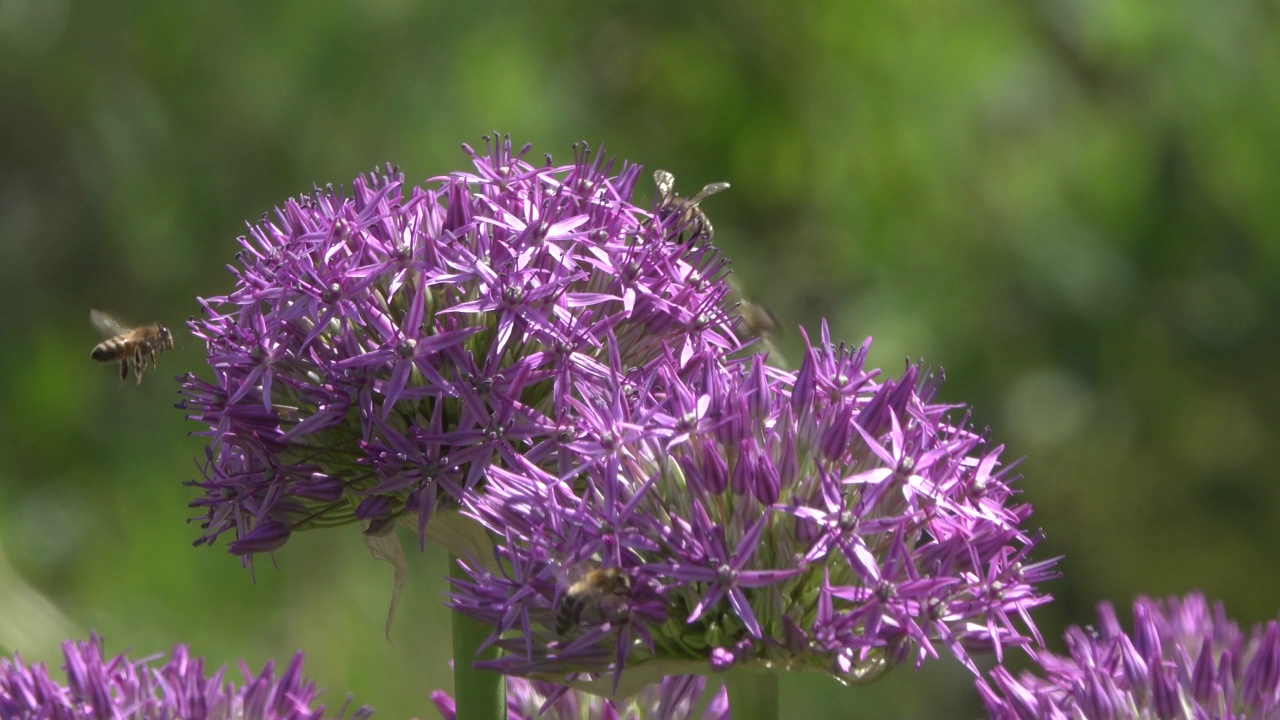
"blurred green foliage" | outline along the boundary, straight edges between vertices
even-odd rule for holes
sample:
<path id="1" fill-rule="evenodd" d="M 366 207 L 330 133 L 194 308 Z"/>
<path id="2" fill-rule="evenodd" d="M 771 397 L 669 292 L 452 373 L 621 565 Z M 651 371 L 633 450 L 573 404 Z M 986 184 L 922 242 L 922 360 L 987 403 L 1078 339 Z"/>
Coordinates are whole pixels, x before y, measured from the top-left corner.
<path id="1" fill-rule="evenodd" d="M 1278 492 L 1270 444 L 1280 428 L 1277 315 L 1280 259 L 1280 5 L 1270 2 L 976 0 L 965 4 L 721 1 L 622 3 L 241 2 L 0 2 L 0 371 L 0 545 L 17 572 L 65 613 L 65 620 L 14 616 L 19 580 L 0 577 L 9 652 L 58 663 L 55 628 L 99 629 L 111 650 L 144 655 L 186 641 L 213 663 L 281 661 L 303 648 L 309 672 L 338 704 L 348 690 L 387 718 L 435 717 L 426 693 L 450 682 L 440 554 L 413 555 L 414 572 L 389 645 L 381 635 L 391 572 L 367 557 L 355 529 L 296 538 L 253 577 L 220 549 L 190 548 L 197 528 L 184 522 L 201 441 L 172 404 L 175 374 L 202 366 L 202 345 L 188 335 L 141 387 L 119 387 L 112 368 L 89 362 L 91 306 L 176 326 L 199 309 L 194 297 L 224 293 L 242 222 L 317 184 L 338 183 L 389 159 L 417 180 L 467 166 L 458 146 L 497 128 L 564 161 L 574 140 L 605 143 L 612 154 L 675 172 L 684 192 L 721 179 L 734 187 L 705 204 L 746 288 L 792 326 L 829 319 L 835 338 L 876 337 L 873 361 L 895 374 L 909 355 L 947 369 L 944 399 L 972 405 L 974 421 L 1025 461 L 1022 487 L 1048 537 L 1040 556 L 1065 554 L 1055 602 L 1036 616 L 1054 648 L 1066 623 L 1091 623 L 1094 602 L 1201 588 L 1243 622 L 1274 616 L 1280 607 Z M 917 673 L 906 667 L 868 688 L 843 689 L 821 678 L 791 678 L 782 686 L 786 717 L 975 717 L 981 713 L 964 671 L 945 661 Z M 794 331 L 781 344 L 794 353 L 801 342 Z"/>

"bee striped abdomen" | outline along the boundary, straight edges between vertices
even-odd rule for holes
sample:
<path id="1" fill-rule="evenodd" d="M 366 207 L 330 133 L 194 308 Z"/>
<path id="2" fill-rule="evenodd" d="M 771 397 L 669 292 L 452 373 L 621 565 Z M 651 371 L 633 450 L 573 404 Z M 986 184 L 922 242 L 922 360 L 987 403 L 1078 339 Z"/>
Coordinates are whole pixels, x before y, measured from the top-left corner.
<path id="1" fill-rule="evenodd" d="M 555 607 L 555 629 L 557 634 L 562 636 L 568 633 L 580 618 L 584 603 L 584 599 L 577 597 L 566 597 Z"/>
<path id="2" fill-rule="evenodd" d="M 126 353 L 124 345 L 118 338 L 111 338 L 95 346 L 91 352 L 91 358 L 98 361 L 107 362 L 117 360 Z"/>

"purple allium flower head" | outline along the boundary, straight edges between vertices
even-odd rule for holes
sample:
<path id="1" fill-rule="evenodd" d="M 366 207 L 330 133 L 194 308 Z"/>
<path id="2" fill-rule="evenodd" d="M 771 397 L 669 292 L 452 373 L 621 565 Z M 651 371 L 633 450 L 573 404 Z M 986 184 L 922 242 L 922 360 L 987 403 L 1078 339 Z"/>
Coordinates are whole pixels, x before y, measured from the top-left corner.
<path id="1" fill-rule="evenodd" d="M 845 681 L 864 681 L 903 661 L 918 665 L 943 646 L 977 673 L 969 653 L 1040 642 L 1027 611 L 1049 600 L 1037 585 L 1053 576 L 1052 561 L 1032 562 L 1027 555 L 1040 538 L 1022 528 L 1031 508 L 1013 502 L 1012 476 L 983 436 L 966 429 L 968 417 L 932 400 L 938 380 L 912 365 L 899 380 L 883 380 L 863 366 L 869 343 L 852 351 L 832 345 L 824 325 L 821 344 L 809 347 L 796 374 L 764 366 L 761 356 L 731 362 L 710 353 L 667 354 L 635 374 L 617 373 L 569 417 L 579 458 L 558 475 L 530 466 L 494 472 L 486 493 L 467 498 L 465 512 L 502 538 L 496 550 L 501 570 L 468 561 L 469 579 L 456 581 L 450 606 L 494 626 L 493 640 L 507 652 L 488 666 L 510 674 L 569 681 L 608 692 L 611 684 L 624 694 L 666 675 L 734 669 L 818 670 Z M 628 589 L 583 593 L 583 569 L 603 568 L 630 577 Z M 575 627 L 562 635 L 566 615 Z"/>
<path id="2" fill-rule="evenodd" d="M 278 549 L 295 530 L 359 521 L 371 536 L 389 532 L 395 522 L 414 516 L 422 535 L 439 498 L 460 498 L 496 467 L 533 466 L 564 471 L 563 448 L 573 441 L 566 420 L 589 389 L 610 377 L 610 354 L 624 367 L 643 367 L 669 348 L 681 355 L 734 353 L 742 347 L 727 299 L 727 262 L 708 242 L 691 242 L 667 211 L 642 209 L 630 201 L 641 168 L 625 163 L 616 175 L 612 163 L 580 146 L 569 165 L 533 165 L 504 138 L 493 137 L 484 155 L 464 146 L 476 169 L 431 179 L 424 187 L 405 188 L 402 175 L 392 168 L 357 178 L 349 195 L 329 188 L 287 203 L 249 228 L 231 271 L 237 285 L 228 295 L 201 300 L 205 313 L 189 327 L 207 346 L 212 382 L 187 375 L 181 404 L 211 439 L 202 468 L 203 543 L 232 531 L 231 552 L 244 555 Z"/>
<path id="3" fill-rule="evenodd" d="M 25 665 L 20 656 L 0 659 L 0 718 L 20 718 L 31 720 L 137 719 L 141 720 L 318 720 L 323 717 L 341 718 L 347 715 L 345 706 L 336 713 L 325 713 L 325 707 L 315 702 L 319 694 L 314 685 L 301 678 L 301 653 L 297 654 L 278 679 L 270 662 L 256 676 L 242 665 L 243 682 L 238 686 L 226 680 L 224 667 L 210 675 L 205 672 L 203 659 L 191 657 L 186 646 L 175 646 L 172 657 L 160 667 L 149 665 L 150 659 L 133 663 L 123 655 L 105 660 L 101 641 L 96 635 L 86 642 L 67 642 L 63 644 L 67 680 L 65 686 L 52 678 L 43 664 Z M 352 720 L 369 717 L 373 711 L 362 706 L 351 715 Z"/>
<path id="4" fill-rule="evenodd" d="M 1129 718 L 1263 720 L 1280 718 L 1280 621 L 1274 620 L 1252 627 L 1246 636 L 1226 615 L 1221 602 L 1209 605 L 1200 593 L 1192 593 L 1183 598 L 1172 597 L 1162 601 L 1141 597 L 1134 601 L 1134 631 L 1125 634 L 1110 602 L 1098 605 L 1099 627 L 1069 627 L 1065 635 L 1069 658 L 1045 652 L 1037 654 L 1043 677 L 1027 672 L 1016 678 L 1001 666 L 991 672 L 992 685 L 978 680 L 978 687 L 991 717 L 1003 720 L 1098 718 Z"/>
<path id="5" fill-rule="evenodd" d="M 699 676 L 671 676 L 624 700 L 611 700 L 547 683 L 511 677 L 506 680 L 508 720 L 729 720 L 727 696 L 723 688 L 718 689 L 712 697 L 703 697 L 707 679 Z M 454 699 L 442 691 L 432 692 L 432 699 L 445 720 L 455 720 Z"/>

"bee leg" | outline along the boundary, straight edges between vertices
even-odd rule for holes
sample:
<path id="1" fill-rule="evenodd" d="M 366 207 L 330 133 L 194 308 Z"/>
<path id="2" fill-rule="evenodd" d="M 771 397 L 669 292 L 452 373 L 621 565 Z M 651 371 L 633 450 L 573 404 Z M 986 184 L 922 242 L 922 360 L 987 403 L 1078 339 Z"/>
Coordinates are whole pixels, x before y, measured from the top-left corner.
<path id="1" fill-rule="evenodd" d="M 133 367 L 136 383 L 140 385 L 142 379 L 143 371 L 147 368 L 146 359 L 143 348 L 140 345 L 134 348 L 133 359 Z"/>
<path id="2" fill-rule="evenodd" d="M 129 373 L 129 359 L 122 359 L 120 362 L 120 379 L 122 383 L 127 380 Z"/>

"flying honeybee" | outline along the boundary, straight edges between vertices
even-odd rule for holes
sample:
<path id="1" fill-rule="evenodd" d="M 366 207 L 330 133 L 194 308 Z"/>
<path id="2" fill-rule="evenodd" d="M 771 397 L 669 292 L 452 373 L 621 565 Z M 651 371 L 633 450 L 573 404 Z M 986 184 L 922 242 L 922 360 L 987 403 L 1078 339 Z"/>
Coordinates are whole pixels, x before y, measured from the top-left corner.
<path id="1" fill-rule="evenodd" d="M 555 627 L 557 634 L 563 636 L 583 621 L 584 616 L 591 620 L 605 621 L 626 602 L 630 595 L 632 587 L 631 578 L 618 568 L 594 568 L 584 572 L 581 577 L 569 585 L 555 609 Z"/>
<path id="2" fill-rule="evenodd" d="M 131 367 L 139 385 L 144 371 L 153 366 L 159 354 L 174 347 L 174 342 L 170 329 L 159 323 L 132 328 L 126 327 L 110 315 L 97 310 L 91 310 L 90 319 L 93 325 L 108 338 L 93 348 L 90 358 L 103 362 L 119 362 L 121 380 L 127 380 Z"/>
<path id="3" fill-rule="evenodd" d="M 731 315 L 736 315 L 741 321 L 738 327 L 739 334 L 745 341 L 752 341 L 749 352 L 754 353 L 763 351 L 769 355 L 771 364 L 776 367 L 783 368 L 787 367 L 786 362 L 774 344 L 775 340 L 784 334 L 781 322 L 772 309 L 765 303 L 748 300 L 744 295 L 739 284 L 732 275 L 727 279 L 730 287 L 729 300 L 732 304 Z"/>
<path id="4" fill-rule="evenodd" d="M 781 329 L 780 321 L 771 308 L 766 305 L 750 301 L 744 298 L 739 301 L 737 308 L 738 314 L 742 319 L 744 327 L 751 336 L 768 338 L 778 335 Z"/>
<path id="5" fill-rule="evenodd" d="M 704 239 L 709 241 L 713 238 L 714 230 L 711 222 L 699 207 L 699 203 L 706 198 L 729 188 L 730 184 L 726 182 L 717 182 L 706 185 L 692 198 L 684 198 L 675 193 L 674 188 L 675 179 L 672 173 L 664 170 L 658 170 L 653 174 L 659 197 L 658 214 L 665 220 L 674 224 L 670 227 L 682 235 L 689 232 L 688 242 Z"/>

